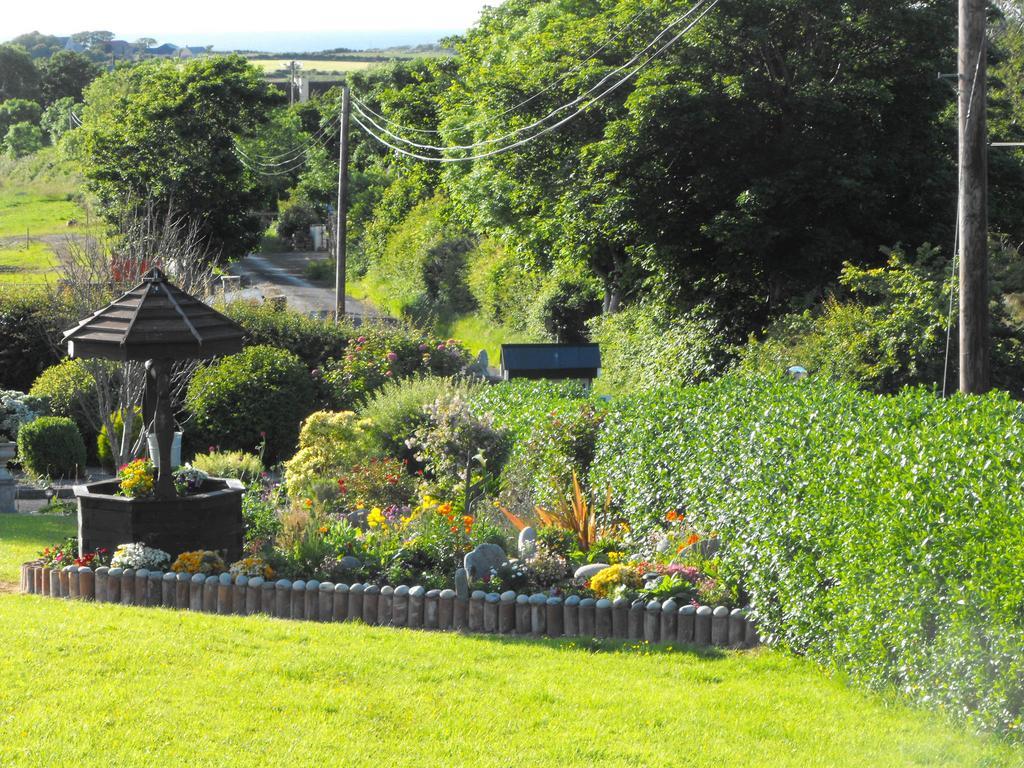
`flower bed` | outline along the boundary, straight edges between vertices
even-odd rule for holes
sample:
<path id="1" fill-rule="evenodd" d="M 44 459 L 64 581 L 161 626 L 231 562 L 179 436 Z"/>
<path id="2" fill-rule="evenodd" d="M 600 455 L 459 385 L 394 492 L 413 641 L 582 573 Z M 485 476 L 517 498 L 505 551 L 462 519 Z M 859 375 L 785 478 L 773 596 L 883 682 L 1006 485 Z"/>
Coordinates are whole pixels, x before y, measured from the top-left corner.
<path id="1" fill-rule="evenodd" d="M 461 631 L 490 634 L 648 641 L 669 646 L 696 644 L 745 649 L 759 644 L 756 628 L 743 609 L 680 606 L 673 601 L 634 601 L 552 596 L 544 593 L 529 594 L 473 592 L 463 596 L 452 590 L 384 586 L 280 579 L 276 581 L 227 573 L 212 575 L 99 567 L 71 566 L 53 570 L 36 561 L 21 566 L 21 592 L 52 597 L 243 616 L 261 614 L 287 619 L 318 621 L 361 621 L 365 624 L 442 631 Z"/>

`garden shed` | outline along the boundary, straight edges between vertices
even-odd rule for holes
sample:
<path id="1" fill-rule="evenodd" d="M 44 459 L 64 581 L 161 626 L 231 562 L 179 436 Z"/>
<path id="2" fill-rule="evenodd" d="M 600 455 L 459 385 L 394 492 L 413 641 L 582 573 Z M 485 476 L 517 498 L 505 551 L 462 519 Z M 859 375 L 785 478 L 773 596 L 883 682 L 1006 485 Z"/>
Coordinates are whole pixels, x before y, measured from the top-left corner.
<path id="1" fill-rule="evenodd" d="M 582 380 L 588 385 L 599 375 L 601 362 L 599 344 L 541 344 L 504 344 L 501 349 L 500 374 L 503 380 L 521 379 Z"/>

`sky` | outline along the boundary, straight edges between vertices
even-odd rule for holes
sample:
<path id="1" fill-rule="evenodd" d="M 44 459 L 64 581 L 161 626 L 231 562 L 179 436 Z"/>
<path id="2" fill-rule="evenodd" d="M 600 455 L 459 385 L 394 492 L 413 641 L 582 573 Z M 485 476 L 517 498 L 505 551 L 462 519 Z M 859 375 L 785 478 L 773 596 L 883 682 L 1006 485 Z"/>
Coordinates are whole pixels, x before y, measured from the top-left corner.
<path id="1" fill-rule="evenodd" d="M 48 34 L 64 35 L 83 30 L 110 30 L 120 39 L 132 40 L 149 36 L 161 42 L 222 47 L 288 50 L 318 50 L 334 47 L 372 47 L 434 42 L 438 37 L 467 29 L 476 21 L 483 6 L 499 4 L 500 0 L 303 0 L 300 4 L 254 0 L 223 2 L 216 0 L 171 0 L 162 3 L 143 0 L 97 0 L 89 4 L 78 0 L 46 0 L 42 2 L 5 2 L 0 19 L 0 41 L 35 30 Z"/>

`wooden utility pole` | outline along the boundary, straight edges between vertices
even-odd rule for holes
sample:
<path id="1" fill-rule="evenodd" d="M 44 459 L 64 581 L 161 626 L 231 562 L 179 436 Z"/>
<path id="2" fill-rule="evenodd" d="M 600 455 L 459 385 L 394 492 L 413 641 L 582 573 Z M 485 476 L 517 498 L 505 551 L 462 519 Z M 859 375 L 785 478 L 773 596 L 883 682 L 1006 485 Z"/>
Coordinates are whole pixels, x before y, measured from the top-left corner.
<path id="1" fill-rule="evenodd" d="M 960 253 L 959 276 L 959 380 L 961 393 L 984 394 L 990 387 L 990 347 L 988 305 L 989 289 L 987 239 L 987 151 L 986 0 L 959 0 L 959 50 L 958 61 L 959 83 L 959 177 L 958 218 Z"/>
<path id="2" fill-rule="evenodd" d="M 350 113 L 350 92 L 348 84 L 342 87 L 342 101 L 340 121 L 340 139 L 339 143 L 337 217 L 335 237 L 336 255 L 336 291 L 335 322 L 339 322 L 346 312 L 346 256 L 348 189 L 348 168 L 349 150 L 348 146 Z"/>

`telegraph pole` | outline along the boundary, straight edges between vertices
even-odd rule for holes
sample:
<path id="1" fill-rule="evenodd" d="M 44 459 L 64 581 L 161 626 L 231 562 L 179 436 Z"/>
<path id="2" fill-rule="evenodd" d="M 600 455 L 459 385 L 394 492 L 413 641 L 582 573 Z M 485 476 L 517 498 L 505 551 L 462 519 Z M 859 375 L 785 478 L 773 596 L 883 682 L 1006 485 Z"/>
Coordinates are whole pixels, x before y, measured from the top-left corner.
<path id="1" fill-rule="evenodd" d="M 336 284 L 335 323 L 340 322 L 346 311 L 346 256 L 348 189 L 348 149 L 350 110 L 350 92 L 348 84 L 342 87 L 342 102 L 340 120 L 340 133 L 338 167 L 337 217 L 335 238 L 336 254 Z"/>
<path id="2" fill-rule="evenodd" d="M 960 392 L 967 394 L 984 394 L 990 387 L 990 339 L 988 309 L 989 287 L 987 241 L 987 75 L 986 0 L 959 0 L 959 49 L 958 60 L 959 82 L 959 223 L 960 262 L 959 269 L 959 374 Z"/>

